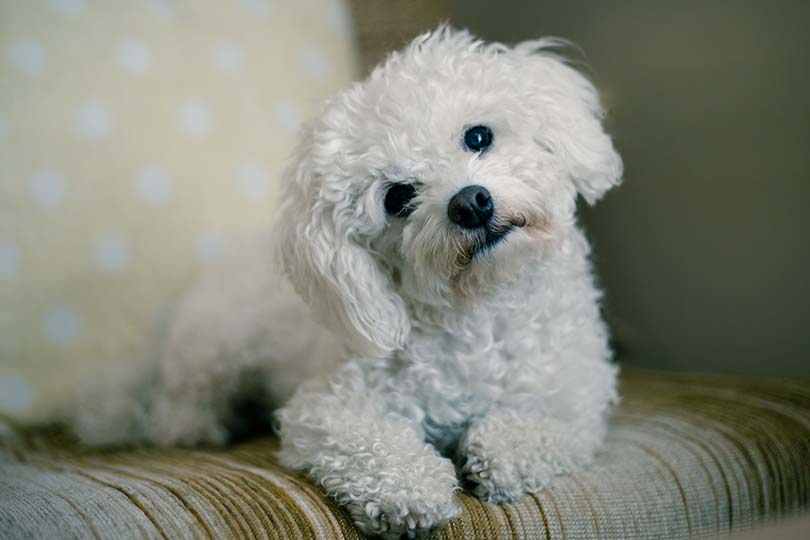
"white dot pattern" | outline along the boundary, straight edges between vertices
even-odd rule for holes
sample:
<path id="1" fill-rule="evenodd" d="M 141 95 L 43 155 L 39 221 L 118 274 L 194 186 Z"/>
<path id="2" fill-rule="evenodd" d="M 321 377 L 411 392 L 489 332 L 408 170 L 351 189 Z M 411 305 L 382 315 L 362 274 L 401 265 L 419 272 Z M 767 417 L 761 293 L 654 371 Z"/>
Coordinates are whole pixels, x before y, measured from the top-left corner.
<path id="1" fill-rule="evenodd" d="M 39 171 L 32 175 L 30 182 L 30 193 L 35 203 L 44 208 L 49 209 L 54 209 L 61 206 L 65 198 L 67 190 L 67 184 L 63 174 L 57 171 L 47 169 Z"/>
<path id="2" fill-rule="evenodd" d="M 147 202 L 153 205 L 165 205 L 171 201 L 173 194 L 171 180 L 166 171 L 159 166 L 155 165 L 148 165 L 139 174 L 136 182 L 138 191 L 143 199 Z"/>
<path id="3" fill-rule="evenodd" d="M 330 61 L 327 55 L 321 48 L 314 46 L 308 46 L 302 50 L 301 59 L 304 71 L 310 78 L 317 80 L 323 80 L 328 77 L 331 69 Z"/>
<path id="4" fill-rule="evenodd" d="M 10 241 L 0 240 L 0 280 L 10 279 L 12 277 L 17 273 L 19 265 L 19 255 L 16 246 Z"/>
<path id="5" fill-rule="evenodd" d="M 249 200 L 259 200 L 267 195 L 269 180 L 269 176 L 266 169 L 262 164 L 255 162 L 245 162 L 238 167 L 237 174 L 239 190 Z"/>
<path id="6" fill-rule="evenodd" d="M 116 54 L 116 59 L 119 65 L 129 72 L 137 75 L 145 73 L 151 67 L 151 58 L 149 50 L 143 42 L 131 39 L 123 42 L 119 45 Z"/>
<path id="7" fill-rule="evenodd" d="M 225 239 L 221 233 L 213 231 L 204 231 L 198 234 L 196 241 L 196 254 L 199 261 L 204 262 L 213 260 L 221 257 L 225 248 Z"/>
<path id="8" fill-rule="evenodd" d="M 288 134 L 293 135 L 296 133 L 302 121 L 302 115 L 297 106 L 288 99 L 281 99 L 273 106 L 273 116 L 276 124 L 283 128 Z"/>
<path id="9" fill-rule="evenodd" d="M 194 98 L 188 100 L 182 104 L 178 110 L 177 117 L 177 127 L 180 132 L 188 137 L 197 138 L 205 137 L 210 131 L 212 127 L 212 121 L 211 114 L 206 104 L 199 99 Z"/>
<path id="10" fill-rule="evenodd" d="M 107 232 L 98 235 L 95 241 L 94 249 L 94 253 L 96 264 L 102 269 L 108 271 L 116 271 L 124 269 L 127 265 L 129 261 L 129 247 L 126 238 L 120 233 Z"/>
<path id="11" fill-rule="evenodd" d="M 327 11 L 325 11 L 327 24 L 332 30 L 342 35 L 346 35 L 350 32 L 350 28 L 352 23 L 351 16 L 347 7 L 343 2 L 333 2 L 329 4 Z"/>
<path id="12" fill-rule="evenodd" d="M 241 3 L 245 11 L 250 15 L 260 17 L 267 17 L 271 15 L 273 6 L 271 0 L 241 0 Z"/>
<path id="13" fill-rule="evenodd" d="M 175 9 L 171 0 L 147 0 L 147 6 L 152 15 L 158 19 L 163 21 L 167 21 L 173 18 L 175 14 Z"/>
<path id="14" fill-rule="evenodd" d="M 274 217 L 278 181 L 302 121 L 320 108 L 321 102 L 356 78 L 349 13 L 343 0 L 136 0 L 121 2 L 78 0 L 18 0 L 0 7 L 0 72 L 0 346 L 0 410 L 24 417 L 49 408 L 59 386 L 81 384 L 115 359 L 146 358 L 162 321 L 153 320 L 154 313 L 170 313 L 199 266 L 222 257 L 234 238 L 268 227 Z M 45 359 L 33 368 L 31 358 Z"/>
<path id="15" fill-rule="evenodd" d="M 45 53 L 41 45 L 33 41 L 27 40 L 19 40 L 13 43 L 8 53 L 9 58 L 12 64 L 25 74 L 33 77 L 42 75 L 46 69 L 46 62 Z"/>
<path id="16" fill-rule="evenodd" d="M 231 73 L 239 71 L 243 67 L 244 61 L 244 50 L 240 47 L 232 43 L 220 43 L 213 48 L 212 55 L 212 59 L 215 66 L 221 71 L 227 73 Z"/>
<path id="17" fill-rule="evenodd" d="M 45 314 L 43 320 L 43 328 L 45 336 L 50 343 L 57 346 L 68 346 L 75 342 L 79 337 L 81 333 L 81 321 L 78 314 L 72 307 L 64 305 L 57 305 L 48 309 Z"/>
<path id="18" fill-rule="evenodd" d="M 55 12 L 66 17 L 75 18 L 81 15 L 85 8 L 85 0 L 48 0 L 48 6 Z"/>
<path id="19" fill-rule="evenodd" d="M 90 101 L 81 106 L 77 112 L 75 121 L 77 131 L 86 139 L 90 141 L 97 141 L 109 136 L 112 129 L 112 122 L 109 110 L 103 105 L 94 101 Z"/>
<path id="20" fill-rule="evenodd" d="M 26 410 L 32 403 L 34 399 L 34 391 L 32 387 L 25 377 L 17 373 L 0 375 L 0 413 L 9 414 L 17 414 Z"/>

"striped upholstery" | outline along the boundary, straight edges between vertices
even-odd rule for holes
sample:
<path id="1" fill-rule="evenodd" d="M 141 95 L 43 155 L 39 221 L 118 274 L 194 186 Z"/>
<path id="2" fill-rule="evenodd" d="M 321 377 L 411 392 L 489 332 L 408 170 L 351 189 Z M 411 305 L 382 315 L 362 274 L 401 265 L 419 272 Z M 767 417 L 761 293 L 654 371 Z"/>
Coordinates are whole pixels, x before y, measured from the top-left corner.
<path id="1" fill-rule="evenodd" d="M 623 376 L 623 402 L 613 419 L 607 445 L 592 468 L 574 476 L 561 478 L 545 491 L 505 505 L 486 504 L 459 493 L 464 512 L 435 536 L 442 539 L 661 538 L 713 537 L 767 519 L 779 518 L 810 506 L 810 381 L 669 375 L 630 372 Z M 283 470 L 273 461 L 274 439 L 258 440 L 224 451 L 142 450 L 114 453 L 82 453 L 24 436 L 6 440 L 4 453 L 0 453 L 0 539 L 47 538 L 267 538 L 350 539 L 359 537 L 345 513 L 300 475 Z"/>

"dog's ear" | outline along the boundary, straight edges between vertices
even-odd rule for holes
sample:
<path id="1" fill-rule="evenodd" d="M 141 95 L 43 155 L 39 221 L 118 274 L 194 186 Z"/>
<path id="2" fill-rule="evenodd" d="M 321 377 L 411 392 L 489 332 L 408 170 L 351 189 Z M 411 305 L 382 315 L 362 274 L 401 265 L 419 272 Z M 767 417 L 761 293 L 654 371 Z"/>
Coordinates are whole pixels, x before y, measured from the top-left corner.
<path id="1" fill-rule="evenodd" d="M 513 48 L 511 52 L 519 64 L 527 82 L 532 85 L 526 92 L 530 97 L 538 124 L 535 131 L 537 142 L 561 158 L 578 193 L 591 205 L 595 204 L 608 190 L 621 182 L 623 170 L 622 162 L 602 124 L 604 113 L 597 90 L 588 78 L 568 64 L 564 58 L 554 53 L 554 49 L 570 45 L 563 40 L 551 38 L 522 42 Z"/>
<path id="2" fill-rule="evenodd" d="M 328 142 L 328 137 L 313 137 L 314 126 L 306 128 L 293 161 L 285 176 L 284 201 L 276 228 L 279 255 L 286 274 L 312 310 L 314 317 L 347 340 L 347 344 L 355 353 L 377 357 L 402 348 L 410 331 L 410 323 L 402 299 L 393 289 L 388 276 L 383 273 L 371 253 L 366 241 L 376 217 L 382 216 L 383 209 L 365 208 L 378 202 L 372 194 L 362 192 L 361 186 L 347 177 L 336 161 L 339 152 L 335 141 Z"/>

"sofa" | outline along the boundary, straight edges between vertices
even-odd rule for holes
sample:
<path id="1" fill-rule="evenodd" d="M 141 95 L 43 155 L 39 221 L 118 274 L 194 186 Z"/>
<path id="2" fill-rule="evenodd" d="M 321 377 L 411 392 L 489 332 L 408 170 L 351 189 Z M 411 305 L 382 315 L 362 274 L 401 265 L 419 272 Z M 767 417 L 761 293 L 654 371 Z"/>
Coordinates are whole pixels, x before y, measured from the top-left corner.
<path id="1" fill-rule="evenodd" d="M 716 538 L 766 523 L 780 522 L 810 507 L 810 381 L 627 371 L 621 377 L 622 401 L 612 418 L 606 445 L 590 468 L 574 475 L 556 479 L 547 489 L 501 506 L 483 502 L 461 491 L 457 494 L 463 513 L 434 535 L 438 539 L 651 539 Z M 95 452 L 73 446 L 61 436 L 10 427 L 0 457 L 0 536 L 3 540 L 42 539 L 186 539 L 211 538 L 343 540 L 361 538 L 347 514 L 302 475 L 279 466 L 274 456 L 278 441 L 271 435 L 223 450 L 139 449 Z"/>

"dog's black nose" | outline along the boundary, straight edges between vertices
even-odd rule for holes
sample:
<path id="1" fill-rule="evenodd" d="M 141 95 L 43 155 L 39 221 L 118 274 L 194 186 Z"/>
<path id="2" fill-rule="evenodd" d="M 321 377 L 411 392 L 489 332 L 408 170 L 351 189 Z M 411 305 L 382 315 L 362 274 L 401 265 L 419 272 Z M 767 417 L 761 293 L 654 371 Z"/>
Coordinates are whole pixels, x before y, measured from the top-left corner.
<path id="1" fill-rule="evenodd" d="M 472 229 L 483 226 L 492 218 L 494 211 L 492 199 L 490 194 L 487 189 L 482 186 L 476 185 L 472 185 L 461 189 L 457 194 L 453 196 L 448 205 L 448 217 L 454 223 L 468 229 Z"/>

